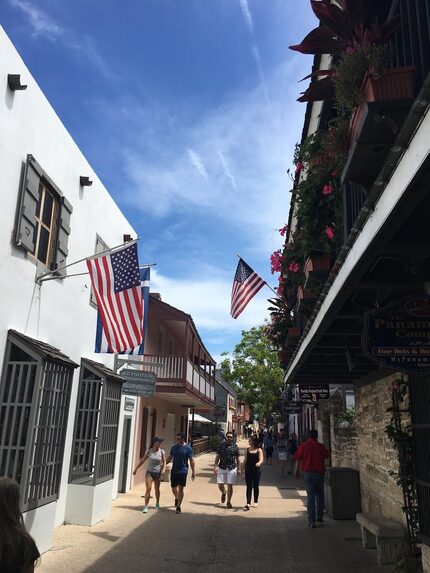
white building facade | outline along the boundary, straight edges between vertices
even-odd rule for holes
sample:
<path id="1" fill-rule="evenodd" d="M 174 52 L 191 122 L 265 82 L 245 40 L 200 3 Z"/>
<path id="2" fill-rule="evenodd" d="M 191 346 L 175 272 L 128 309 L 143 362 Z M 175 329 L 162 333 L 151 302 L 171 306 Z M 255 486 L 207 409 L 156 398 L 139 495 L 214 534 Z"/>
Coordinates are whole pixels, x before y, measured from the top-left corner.
<path id="1" fill-rule="evenodd" d="M 3 95 L 0 104 L 0 166 L 2 174 L 2 204 L 0 234 L 1 301 L 0 310 L 0 346 L 2 357 L 0 389 L 0 476 L 8 476 L 20 482 L 22 507 L 26 524 L 42 553 L 52 547 L 53 528 L 65 522 L 91 525 L 109 514 L 111 501 L 120 489 L 129 488 L 131 459 L 125 465 L 120 453 L 130 448 L 122 436 L 123 427 L 127 429 L 129 442 L 134 436 L 135 400 L 129 398 L 126 411 L 121 390 L 122 380 L 101 363 L 112 364 L 112 356 L 93 354 L 97 311 L 91 300 L 91 286 L 88 274 L 65 278 L 65 274 L 86 273 L 85 262 L 57 273 L 55 280 L 37 281 L 38 275 L 99 252 L 106 246 L 113 247 L 123 243 L 123 236 L 136 234 L 64 127 L 6 35 L 0 27 L 0 83 Z M 27 85 L 27 90 L 20 89 L 20 83 Z M 90 178 L 90 186 L 81 178 Z"/>

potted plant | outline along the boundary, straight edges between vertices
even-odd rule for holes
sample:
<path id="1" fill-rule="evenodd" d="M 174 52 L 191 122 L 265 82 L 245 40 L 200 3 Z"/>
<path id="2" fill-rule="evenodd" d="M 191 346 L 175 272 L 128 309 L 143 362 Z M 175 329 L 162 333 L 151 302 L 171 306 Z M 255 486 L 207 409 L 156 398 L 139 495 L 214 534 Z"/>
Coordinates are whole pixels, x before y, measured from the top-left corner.
<path id="1" fill-rule="evenodd" d="M 312 278 L 324 276 L 329 274 L 331 269 L 331 252 L 323 252 L 321 253 L 316 253 L 309 256 L 305 262 L 304 270 L 306 278 L 306 282 L 308 282 L 310 276 Z"/>

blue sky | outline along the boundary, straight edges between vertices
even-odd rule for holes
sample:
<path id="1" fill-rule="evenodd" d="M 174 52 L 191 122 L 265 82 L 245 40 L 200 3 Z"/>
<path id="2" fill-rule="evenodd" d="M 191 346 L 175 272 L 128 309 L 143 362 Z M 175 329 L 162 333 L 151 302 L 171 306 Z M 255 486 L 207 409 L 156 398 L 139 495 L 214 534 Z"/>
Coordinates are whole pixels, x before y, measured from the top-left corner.
<path id="1" fill-rule="evenodd" d="M 300 138 L 305 106 L 296 102 L 301 86 L 297 82 L 310 71 L 312 58 L 288 50 L 288 45 L 299 42 L 316 23 L 307 0 L 64 0 L 1 0 L 0 21 L 51 104 L 107 188 L 140 235 L 140 262 L 156 262 L 151 290 L 160 292 L 163 300 L 191 314 L 209 351 L 217 359 L 222 351 L 231 351 L 239 340 L 241 331 L 264 322 L 270 290 L 263 288 L 236 321 L 229 317 L 230 293 L 238 253 L 273 287 L 277 281 L 270 273 L 269 255 L 283 244 L 278 229 L 287 222 L 291 183 L 287 175 L 296 141 Z"/>

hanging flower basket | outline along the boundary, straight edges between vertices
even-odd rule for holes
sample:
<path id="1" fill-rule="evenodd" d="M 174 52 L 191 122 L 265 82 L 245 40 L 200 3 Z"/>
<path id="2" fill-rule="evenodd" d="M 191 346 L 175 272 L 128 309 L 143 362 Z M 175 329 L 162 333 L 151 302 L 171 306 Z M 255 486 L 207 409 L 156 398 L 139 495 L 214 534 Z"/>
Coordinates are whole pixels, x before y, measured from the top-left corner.
<path id="1" fill-rule="evenodd" d="M 281 366 L 282 367 L 286 367 L 291 357 L 291 352 L 287 350 L 281 350 L 279 351 L 278 352 L 278 359 Z"/>
<path id="2" fill-rule="evenodd" d="M 329 275 L 331 268 L 331 253 L 323 253 L 317 255 L 311 256 L 307 259 L 304 266 L 304 270 L 307 281 L 310 275 L 312 277 L 323 275 Z"/>

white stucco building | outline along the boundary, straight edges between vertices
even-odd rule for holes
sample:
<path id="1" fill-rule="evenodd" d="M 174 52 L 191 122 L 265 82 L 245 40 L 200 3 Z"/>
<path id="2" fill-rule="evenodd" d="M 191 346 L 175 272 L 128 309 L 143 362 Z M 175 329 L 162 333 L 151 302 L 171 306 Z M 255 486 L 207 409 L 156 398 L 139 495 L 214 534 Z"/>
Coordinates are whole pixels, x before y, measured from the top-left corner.
<path id="1" fill-rule="evenodd" d="M 0 346 L 2 357 L 0 389 L 0 476 L 9 476 L 20 482 L 25 521 L 41 552 L 51 548 L 53 527 L 66 522 L 91 525 L 109 514 L 111 501 L 120 489 L 129 488 L 131 459 L 125 466 L 121 456 L 134 434 L 134 399 L 128 398 L 126 411 L 121 393 L 121 380 L 99 363 L 112 364 L 112 356 L 93 354 L 97 311 L 92 301 L 89 275 L 65 278 L 61 271 L 55 279 L 37 283 L 36 277 L 47 270 L 52 270 L 100 251 L 123 243 L 123 235 L 137 236 L 64 127 L 6 35 L 0 27 L 0 83 L 2 95 L 0 103 L 0 167 L 2 175 L 2 203 L 0 231 L 0 264 L 2 281 L 0 287 Z M 87 272 L 83 262 L 66 270 L 70 274 Z M 122 437 L 123 427 L 127 427 L 127 440 Z M 82 177 L 89 178 L 93 185 L 87 186 Z M 21 91 L 20 84 L 28 85 Z"/>

